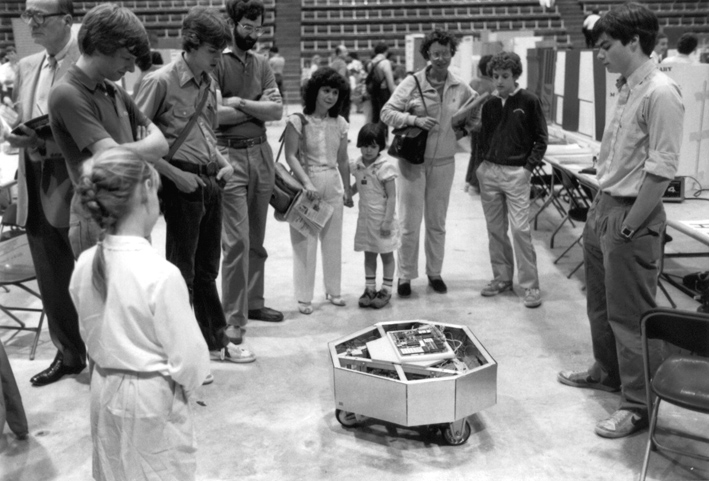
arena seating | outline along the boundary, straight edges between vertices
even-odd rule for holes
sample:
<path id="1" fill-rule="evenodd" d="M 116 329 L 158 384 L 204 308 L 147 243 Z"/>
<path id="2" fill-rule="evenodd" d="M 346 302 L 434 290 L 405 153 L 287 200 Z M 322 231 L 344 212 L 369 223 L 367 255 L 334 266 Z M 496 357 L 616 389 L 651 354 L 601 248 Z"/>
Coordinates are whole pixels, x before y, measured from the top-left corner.
<path id="1" fill-rule="evenodd" d="M 545 37 L 555 37 L 560 44 L 566 44 L 568 40 L 561 16 L 556 8 L 545 9 L 534 0 L 486 0 L 480 1 L 408 0 L 302 0 L 301 37 L 301 57 L 304 63 L 314 55 L 330 56 L 337 45 L 343 44 L 350 50 L 371 52 L 375 44 L 382 40 L 387 42 L 393 55 L 403 58 L 406 34 L 429 32 L 431 28 L 438 27 L 457 32 L 462 35 L 478 35 L 483 30 L 499 31 L 528 30 Z"/>
<path id="2" fill-rule="evenodd" d="M 709 2 L 702 0 L 668 1 L 664 0 L 643 0 L 643 3 L 647 5 L 657 16 L 661 28 L 666 27 L 675 26 L 688 27 L 697 32 L 704 32 L 709 31 Z M 584 14 L 590 13 L 596 8 L 601 14 L 609 10 L 614 5 L 618 3 L 614 0 L 583 0 L 578 2 L 583 6 Z"/>

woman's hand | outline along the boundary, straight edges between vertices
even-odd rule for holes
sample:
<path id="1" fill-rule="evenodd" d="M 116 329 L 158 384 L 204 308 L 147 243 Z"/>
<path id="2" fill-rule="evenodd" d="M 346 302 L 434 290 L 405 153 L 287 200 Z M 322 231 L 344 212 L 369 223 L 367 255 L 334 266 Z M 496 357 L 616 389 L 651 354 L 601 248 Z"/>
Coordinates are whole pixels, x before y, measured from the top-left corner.
<path id="1" fill-rule="evenodd" d="M 303 184 L 304 192 L 306 196 L 309 200 L 316 200 L 319 198 L 319 194 L 317 190 L 310 180 L 309 180 Z"/>
<path id="2" fill-rule="evenodd" d="M 393 222 L 391 221 L 383 221 L 380 227 L 380 235 L 385 238 L 391 237 L 392 233 L 392 226 Z"/>
<path id="3" fill-rule="evenodd" d="M 426 130 L 431 130 L 434 126 L 438 124 L 437 120 L 431 117 L 416 117 L 414 122 L 414 126 Z"/>
<path id="4" fill-rule="evenodd" d="M 344 206 L 350 208 L 354 206 L 353 200 L 352 193 L 350 189 L 346 189 L 343 195 L 343 198 Z"/>

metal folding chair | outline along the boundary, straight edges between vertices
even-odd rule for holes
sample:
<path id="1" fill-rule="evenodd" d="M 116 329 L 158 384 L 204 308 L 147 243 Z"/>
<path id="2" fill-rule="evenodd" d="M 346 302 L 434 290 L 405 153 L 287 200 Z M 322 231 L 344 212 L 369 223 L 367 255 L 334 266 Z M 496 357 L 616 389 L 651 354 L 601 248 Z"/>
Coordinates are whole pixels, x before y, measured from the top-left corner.
<path id="1" fill-rule="evenodd" d="M 701 453 L 662 444 L 657 441 L 656 434 L 660 403 L 664 402 L 692 412 L 709 415 L 709 315 L 701 313 L 665 308 L 655 308 L 643 314 L 641 322 L 641 333 L 647 406 L 650 410 L 650 425 L 647 445 L 640 480 L 645 481 L 651 452 L 658 449 L 681 455 L 709 461 L 709 438 L 681 431 L 674 426 L 668 434 L 697 442 L 702 446 Z M 652 374 L 650 364 L 648 344 L 650 339 L 659 339 L 690 353 L 674 354 L 668 358 Z"/>

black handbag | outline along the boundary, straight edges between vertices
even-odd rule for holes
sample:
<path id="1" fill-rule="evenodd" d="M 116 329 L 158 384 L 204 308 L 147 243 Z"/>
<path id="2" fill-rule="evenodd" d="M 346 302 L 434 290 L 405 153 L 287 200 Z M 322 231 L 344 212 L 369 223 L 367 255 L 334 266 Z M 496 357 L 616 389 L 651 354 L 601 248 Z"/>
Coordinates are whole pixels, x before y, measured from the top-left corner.
<path id="1" fill-rule="evenodd" d="M 398 128 L 392 130 L 394 137 L 388 150 L 389 155 L 398 159 L 406 161 L 412 164 L 422 164 L 424 160 L 428 131 L 414 126 L 407 126 Z M 418 79 L 412 74 L 422 100 L 427 117 L 428 115 L 426 104 Z"/>
<path id="2" fill-rule="evenodd" d="M 301 183 L 283 163 L 278 162 L 284 146 L 285 136 L 289 124 L 287 124 L 280 139 L 280 145 L 275 164 L 275 178 L 274 185 L 269 203 L 275 210 L 274 214 L 276 219 L 284 222 L 286 213 L 297 197 L 304 189 Z M 297 113 L 304 128 L 308 122 L 302 114 Z"/>

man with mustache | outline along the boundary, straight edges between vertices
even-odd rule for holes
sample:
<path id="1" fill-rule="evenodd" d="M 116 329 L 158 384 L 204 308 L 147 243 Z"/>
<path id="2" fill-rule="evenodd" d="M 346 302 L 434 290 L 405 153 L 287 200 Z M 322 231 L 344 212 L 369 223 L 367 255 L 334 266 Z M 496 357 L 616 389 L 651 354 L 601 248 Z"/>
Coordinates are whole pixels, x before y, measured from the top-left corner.
<path id="1" fill-rule="evenodd" d="M 234 174 L 225 187 L 223 198 L 222 267 L 222 302 L 228 325 L 227 334 L 234 343 L 241 344 L 247 319 L 275 322 L 283 321 L 282 313 L 264 306 L 264 271 L 267 252 L 263 246 L 269 202 L 273 188 L 275 172 L 273 153 L 267 141 L 265 122 L 281 119 L 283 106 L 274 75 L 266 57 L 253 53 L 252 49 L 263 32 L 264 5 L 259 0 L 228 0 L 226 4 L 229 25 L 233 30 L 233 45 L 224 54 L 214 73 L 220 93 L 218 142 L 222 152 L 234 168 Z"/>

